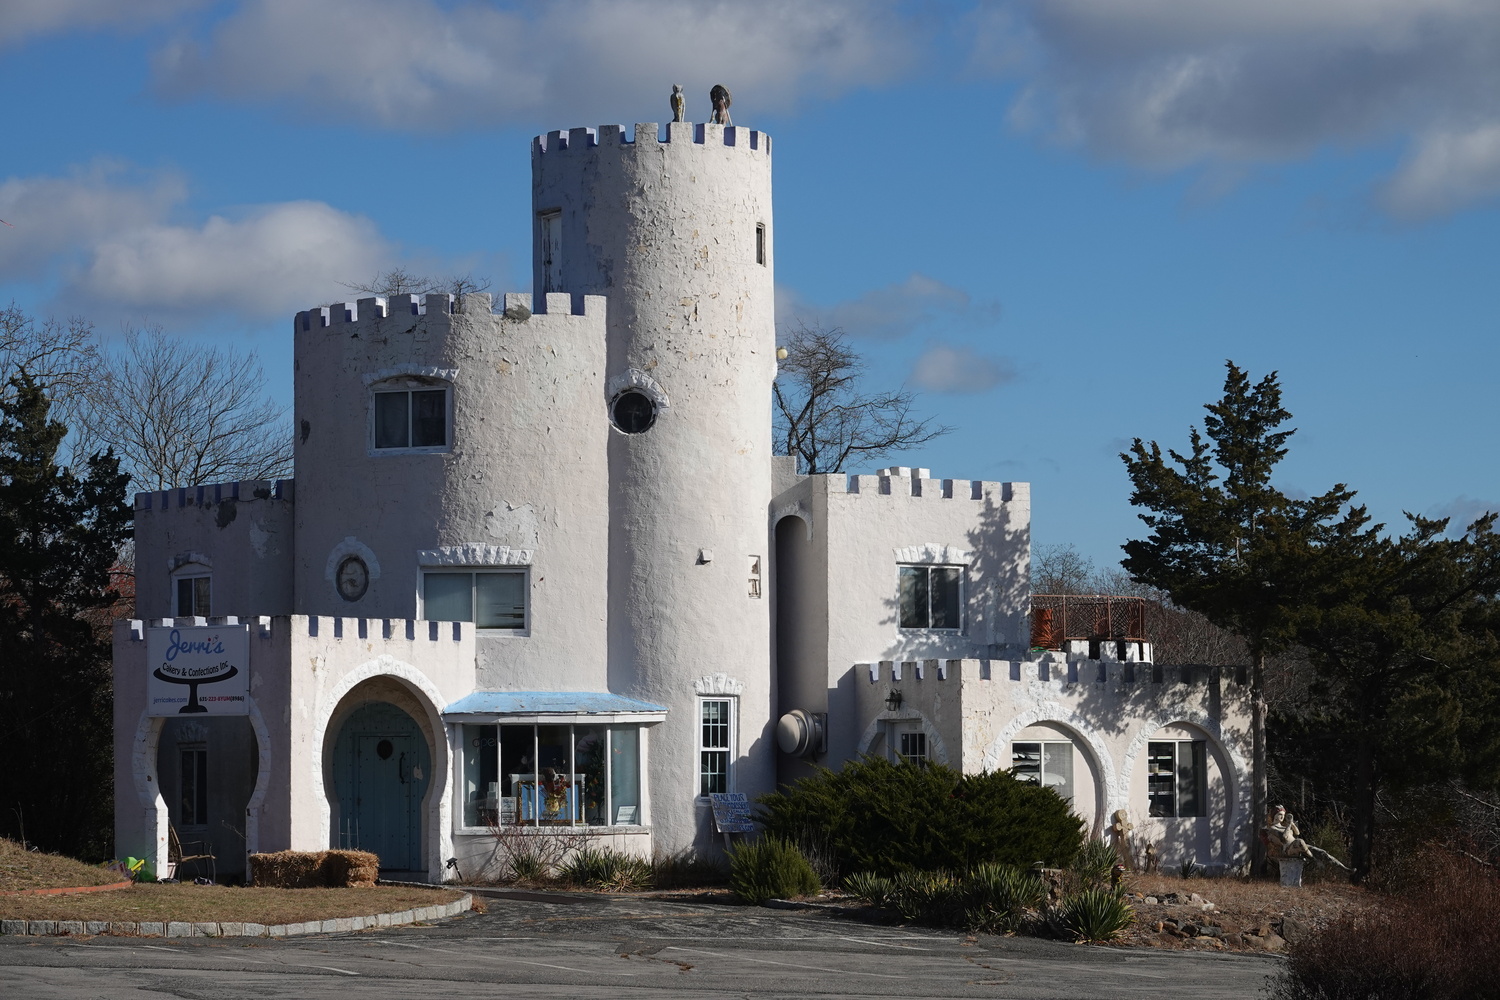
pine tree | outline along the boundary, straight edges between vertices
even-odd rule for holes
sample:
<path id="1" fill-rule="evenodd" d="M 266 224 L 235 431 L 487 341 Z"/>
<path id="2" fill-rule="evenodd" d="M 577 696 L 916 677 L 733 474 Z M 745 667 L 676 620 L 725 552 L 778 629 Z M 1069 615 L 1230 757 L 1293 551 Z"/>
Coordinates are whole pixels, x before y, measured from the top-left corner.
<path id="1" fill-rule="evenodd" d="M 118 596 L 111 586 L 111 571 L 130 532 L 131 511 L 125 500 L 126 481 L 112 452 L 92 456 L 81 475 L 58 465 L 57 456 L 68 429 L 50 417 L 50 403 L 42 389 L 24 372 L 9 381 L 13 391 L 0 402 L 0 745 L 7 747 L 8 764 L 0 773 L 0 824 L 42 847 L 88 858 L 101 858 L 109 849 L 113 808 L 111 653 L 107 617 Z"/>
<path id="2" fill-rule="evenodd" d="M 1265 813 L 1267 793 L 1265 668 L 1267 656 L 1295 640 L 1299 615 L 1307 606 L 1328 603 L 1334 587 L 1321 553 L 1371 536 L 1364 507 L 1347 507 L 1354 494 L 1342 484 L 1308 500 L 1290 498 L 1271 484 L 1271 478 L 1295 429 L 1283 428 L 1292 415 L 1282 407 L 1279 380 L 1274 372 L 1252 385 L 1248 374 L 1229 361 L 1222 399 L 1205 407 L 1204 434 L 1190 428 L 1190 452 L 1185 456 L 1136 439 L 1124 459 L 1133 485 L 1132 504 L 1145 509 L 1139 516 L 1152 531 L 1148 538 L 1127 541 L 1122 566 L 1136 580 L 1167 592 L 1178 606 L 1195 611 L 1244 640 L 1249 651 L 1252 712 L 1252 818 L 1257 822 Z M 1252 836 L 1255 866 L 1259 868 L 1263 846 Z"/>

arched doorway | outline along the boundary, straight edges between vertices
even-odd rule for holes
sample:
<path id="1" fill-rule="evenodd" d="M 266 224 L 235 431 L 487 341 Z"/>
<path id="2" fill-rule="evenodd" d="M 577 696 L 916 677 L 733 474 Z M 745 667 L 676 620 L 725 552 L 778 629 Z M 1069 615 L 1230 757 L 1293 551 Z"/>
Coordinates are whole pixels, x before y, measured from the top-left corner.
<path id="1" fill-rule="evenodd" d="M 378 854 L 382 870 L 412 871 L 425 869 L 422 850 L 422 806 L 431 773 L 431 756 L 425 736 L 414 717 L 389 702 L 375 701 L 364 704 L 349 715 L 340 727 L 333 754 L 333 776 L 338 805 L 337 844 Z"/>

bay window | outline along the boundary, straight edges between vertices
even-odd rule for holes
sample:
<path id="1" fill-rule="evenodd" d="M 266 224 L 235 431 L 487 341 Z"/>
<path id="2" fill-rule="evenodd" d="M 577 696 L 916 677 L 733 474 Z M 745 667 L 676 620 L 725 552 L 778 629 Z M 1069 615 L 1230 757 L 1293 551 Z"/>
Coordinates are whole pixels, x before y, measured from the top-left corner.
<path id="1" fill-rule="evenodd" d="M 520 825 L 543 827 L 582 827 L 633 826 L 642 824 L 640 782 L 640 727 L 636 724 L 463 724 L 463 810 L 462 825 L 469 828 Z"/>

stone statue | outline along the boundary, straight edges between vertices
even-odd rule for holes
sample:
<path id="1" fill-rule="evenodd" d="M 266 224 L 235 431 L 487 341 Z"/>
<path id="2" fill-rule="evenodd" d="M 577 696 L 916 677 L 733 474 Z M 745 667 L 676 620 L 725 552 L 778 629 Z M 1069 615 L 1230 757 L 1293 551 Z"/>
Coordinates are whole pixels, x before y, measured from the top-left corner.
<path id="1" fill-rule="evenodd" d="M 1128 811 L 1120 808 L 1113 813 L 1110 829 L 1114 838 L 1114 846 L 1121 863 L 1127 867 L 1132 866 L 1132 855 L 1129 835 L 1133 827 L 1128 818 Z"/>
<path id="2" fill-rule="evenodd" d="M 711 119 L 711 123 L 727 126 L 732 124 L 728 108 L 732 105 L 732 98 L 728 89 L 721 84 L 717 84 L 711 89 L 710 96 L 713 110 Z"/>
<path id="3" fill-rule="evenodd" d="M 670 102 L 674 122 L 684 122 L 686 101 L 682 85 L 673 84 Z"/>
<path id="4" fill-rule="evenodd" d="M 1352 870 L 1324 850 L 1309 844 L 1300 837 L 1300 830 L 1293 817 L 1282 804 L 1270 806 L 1263 830 L 1270 857 L 1298 860 L 1321 860 L 1335 865 L 1347 871 Z"/>

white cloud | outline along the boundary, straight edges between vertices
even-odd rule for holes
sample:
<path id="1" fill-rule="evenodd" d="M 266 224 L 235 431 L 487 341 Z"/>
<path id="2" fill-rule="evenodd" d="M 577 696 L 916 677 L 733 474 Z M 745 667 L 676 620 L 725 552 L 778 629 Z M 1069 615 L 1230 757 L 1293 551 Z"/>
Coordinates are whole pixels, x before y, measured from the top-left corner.
<path id="1" fill-rule="evenodd" d="M 17 43 L 33 36 L 55 32 L 112 27 L 130 28 L 165 19 L 202 5 L 204 0 L 46 0 L 5 0 L 0 5 L 0 46 Z"/>
<path id="2" fill-rule="evenodd" d="M 37 176 L 0 180 L 0 218 L 12 225 L 0 228 L 0 273 L 12 278 L 51 279 L 57 286 L 58 309 L 82 311 L 97 318 L 146 315 L 165 322 L 217 315 L 262 321 L 332 300 L 353 297 L 341 283 L 367 279 L 400 259 L 372 221 L 319 202 L 303 201 L 252 206 L 200 220 L 183 221 L 187 184 L 172 173 L 142 173 L 120 163 L 99 163 L 59 177 Z"/>
<path id="3" fill-rule="evenodd" d="M 274 0 L 249 0 L 203 37 L 185 36 L 156 53 L 157 89 L 178 99 L 210 94 L 240 100 L 285 102 L 305 111 L 404 128 L 429 129 L 547 119 L 565 125 L 668 117 L 668 83 L 681 82 L 689 94 L 689 119 L 708 119 L 707 89 L 721 81 L 737 92 L 735 120 L 749 124 L 756 113 L 793 107 L 803 100 L 894 80 L 905 72 L 922 49 L 923 25 L 901 15 L 897 0 L 734 0 L 559 0 L 549 3 L 444 3 L 427 0 L 322 0 L 315 4 Z"/>
<path id="4" fill-rule="evenodd" d="M 74 286 L 91 299 L 144 310 L 196 313 L 229 312 L 251 317 L 274 318 L 326 301 L 331 292 L 344 299 L 340 282 L 370 277 L 392 258 L 391 249 L 370 220 L 339 211 L 323 203 L 303 201 L 256 207 L 239 220 L 215 216 L 196 226 L 149 225 L 100 242 L 91 249 L 91 261 Z"/>
<path id="5" fill-rule="evenodd" d="M 945 393 L 978 393 L 987 391 L 1016 377 L 1013 368 L 1005 360 L 987 357 L 968 347 L 959 347 L 937 344 L 928 348 L 917 360 L 913 368 L 912 381 L 918 388 Z"/>
<path id="6" fill-rule="evenodd" d="M 1385 192 L 1385 205 L 1402 216 L 1417 217 L 1452 211 L 1500 193 L 1500 156 L 1495 135 L 1500 123 L 1500 7 L 1492 0 L 1257 0 L 1253 3 L 1194 0 L 1002 0 L 981 9 L 971 22 L 975 68 L 1024 78 L 1023 90 L 1009 112 L 1012 123 L 1104 156 L 1151 168 L 1172 169 L 1199 163 L 1258 163 L 1294 158 L 1331 144 L 1369 144 L 1397 139 L 1412 142 L 1411 156 Z"/>
<path id="7" fill-rule="evenodd" d="M 778 326 L 803 323 L 809 326 L 841 329 L 854 336 L 891 340 L 906 336 L 918 328 L 936 322 L 958 320 L 976 324 L 992 322 L 998 315 L 998 306 L 992 303 L 976 303 L 967 292 L 924 275 L 914 274 L 902 282 L 870 290 L 855 298 L 828 306 L 811 304 L 787 286 L 778 286 L 776 309 Z"/>
<path id="8" fill-rule="evenodd" d="M 1482 515 L 1492 512 L 1500 512 L 1500 504 L 1464 495 L 1460 496 L 1429 509 L 1426 516 L 1430 518 L 1449 518 L 1449 533 L 1456 535 L 1463 533 L 1469 526 Z"/>

